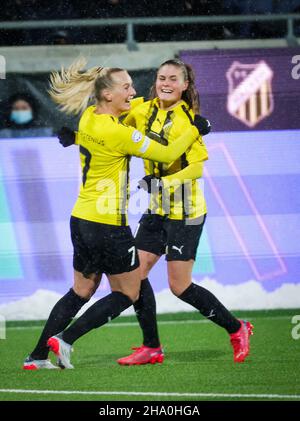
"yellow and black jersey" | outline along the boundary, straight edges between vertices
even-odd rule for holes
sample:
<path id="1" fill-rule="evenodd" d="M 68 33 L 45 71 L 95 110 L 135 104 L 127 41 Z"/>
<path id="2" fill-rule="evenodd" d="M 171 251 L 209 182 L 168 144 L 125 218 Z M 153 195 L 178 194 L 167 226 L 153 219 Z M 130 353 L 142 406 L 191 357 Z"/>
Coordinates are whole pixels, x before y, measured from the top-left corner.
<path id="1" fill-rule="evenodd" d="M 162 178 L 165 186 L 169 186 L 169 194 L 163 200 L 161 196 L 151 195 L 150 202 L 150 208 L 153 212 L 161 214 L 168 213 L 170 219 L 175 219 L 179 220 L 187 218 L 196 218 L 206 213 L 206 205 L 204 197 L 196 179 L 202 176 L 203 162 L 208 159 L 208 155 L 206 147 L 200 135 L 199 134 L 197 141 L 193 143 L 189 149 L 175 161 L 168 164 L 144 160 L 144 165 L 146 174 L 151 174 Z M 123 122 L 136 128 L 144 134 L 155 141 L 164 145 L 171 145 L 186 129 L 190 127 L 194 118 L 194 114 L 185 101 L 181 101 L 173 109 L 166 111 L 159 108 L 159 103 L 158 98 L 142 103 L 139 97 L 133 105 L 132 109 Z M 183 180 L 190 180 L 188 181 L 183 184 Z"/>
<path id="2" fill-rule="evenodd" d="M 133 127 L 128 127 L 120 123 L 118 119 L 112 115 L 95 113 L 95 106 L 90 106 L 83 114 L 79 123 L 79 128 L 76 138 L 76 142 L 79 146 L 82 174 L 82 183 L 77 201 L 72 212 L 73 216 L 91 221 L 115 225 L 128 225 L 127 215 L 128 195 L 129 189 L 128 185 L 129 161 L 131 155 L 166 163 L 178 158 L 198 137 L 198 131 L 195 127 L 191 127 L 184 132 L 176 142 L 165 147 L 152 140 Z"/>

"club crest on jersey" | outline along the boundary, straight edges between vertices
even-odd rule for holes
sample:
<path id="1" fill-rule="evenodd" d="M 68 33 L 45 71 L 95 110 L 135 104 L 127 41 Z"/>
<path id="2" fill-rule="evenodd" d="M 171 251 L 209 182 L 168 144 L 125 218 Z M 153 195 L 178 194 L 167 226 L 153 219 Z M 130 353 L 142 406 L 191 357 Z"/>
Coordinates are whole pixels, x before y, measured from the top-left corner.
<path id="1" fill-rule="evenodd" d="M 226 73 L 226 76 L 229 84 L 227 102 L 227 110 L 231 115 L 250 127 L 254 127 L 262 120 L 270 115 L 274 108 L 274 101 L 272 91 L 272 84 L 273 72 L 266 62 L 262 60 L 255 64 L 244 64 L 237 61 L 234 61 Z"/>
<path id="2" fill-rule="evenodd" d="M 137 130 L 135 130 L 132 135 L 132 140 L 136 143 L 137 143 L 141 140 L 143 136 L 141 132 Z"/>

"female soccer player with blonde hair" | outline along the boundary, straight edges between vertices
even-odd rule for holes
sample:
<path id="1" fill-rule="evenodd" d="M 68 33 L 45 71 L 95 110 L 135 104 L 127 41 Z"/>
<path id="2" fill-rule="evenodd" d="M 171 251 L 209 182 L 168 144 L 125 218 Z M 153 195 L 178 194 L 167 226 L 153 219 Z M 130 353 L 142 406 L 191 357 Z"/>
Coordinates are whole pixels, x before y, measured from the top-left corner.
<path id="1" fill-rule="evenodd" d="M 243 362 L 249 353 L 249 337 L 252 333 L 253 326 L 248 322 L 237 320 L 214 295 L 204 288 L 193 283 L 191 275 L 196 253 L 206 216 L 206 206 L 204 198 L 196 180 L 202 176 L 204 162 L 208 157 L 204 142 L 200 138 L 178 159 L 169 164 L 144 160 L 146 175 L 141 183 L 151 194 L 150 207 L 140 220 L 135 239 L 139 255 L 142 280 L 139 300 L 135 301 L 134 306 L 140 326 L 143 332 L 143 345 L 134 349 L 133 354 L 118 360 L 120 365 L 130 365 L 163 362 L 164 356 L 159 339 L 156 317 L 156 305 L 153 290 L 148 279 L 149 272 L 163 254 L 166 254 L 170 289 L 178 298 L 190 304 L 206 317 L 221 327 L 225 328 L 229 334 L 234 353 L 234 361 Z M 131 101 L 131 109 L 124 121 L 128 125 L 133 126 L 150 138 L 165 145 L 171 144 L 197 120 L 200 134 L 205 135 L 210 131 L 210 123 L 199 115 L 199 99 L 195 84 L 195 76 L 192 68 L 178 59 L 173 59 L 165 62 L 158 69 L 156 80 L 151 90 L 151 100 L 146 102 L 141 98 Z M 60 136 L 61 143 L 65 146 L 74 143 L 74 134 L 67 131 Z"/>
<path id="2" fill-rule="evenodd" d="M 92 68 L 84 72 L 85 60 L 78 60 L 66 70 L 52 73 L 50 95 L 65 113 L 77 114 L 83 112 L 80 119 L 77 140 L 79 147 L 82 171 L 82 182 L 78 198 L 72 211 L 70 224 L 73 247 L 74 286 L 53 308 L 36 347 L 24 363 L 24 369 L 55 368 L 47 359 L 49 348 L 58 356 L 59 365 L 63 368 L 72 368 L 70 353 L 73 342 L 92 329 L 99 327 L 116 317 L 138 299 L 140 287 L 140 279 L 139 260 L 131 231 L 128 225 L 127 211 L 129 162 L 132 155 L 168 164 L 175 160 L 195 141 L 199 140 L 199 133 L 196 125 L 190 125 L 170 146 L 163 146 L 146 136 L 136 129 L 120 124 L 118 117 L 130 109 L 130 101 L 135 94 L 131 78 L 125 70 L 117 68 Z M 112 292 L 92 305 L 88 310 L 67 329 L 66 328 L 82 306 L 86 303 L 96 290 L 104 272 L 108 277 Z M 95 105 L 87 107 L 91 97 L 95 98 Z"/>

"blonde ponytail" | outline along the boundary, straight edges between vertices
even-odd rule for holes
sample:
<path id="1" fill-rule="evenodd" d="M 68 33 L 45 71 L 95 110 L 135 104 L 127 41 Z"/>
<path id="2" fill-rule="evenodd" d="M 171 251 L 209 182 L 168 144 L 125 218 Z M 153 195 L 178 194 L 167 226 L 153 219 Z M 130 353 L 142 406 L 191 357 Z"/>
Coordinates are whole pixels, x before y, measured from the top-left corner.
<path id="1" fill-rule="evenodd" d="M 91 97 L 95 96 L 95 81 L 100 75 L 107 72 L 105 68 L 98 67 L 94 67 L 84 71 L 83 70 L 87 62 L 85 58 L 81 57 L 71 64 L 69 68 L 66 69 L 62 67 L 61 72 L 52 72 L 50 76 L 50 86 L 49 93 L 53 101 L 57 103 L 62 111 L 68 114 L 78 114 L 83 112 L 87 107 Z"/>

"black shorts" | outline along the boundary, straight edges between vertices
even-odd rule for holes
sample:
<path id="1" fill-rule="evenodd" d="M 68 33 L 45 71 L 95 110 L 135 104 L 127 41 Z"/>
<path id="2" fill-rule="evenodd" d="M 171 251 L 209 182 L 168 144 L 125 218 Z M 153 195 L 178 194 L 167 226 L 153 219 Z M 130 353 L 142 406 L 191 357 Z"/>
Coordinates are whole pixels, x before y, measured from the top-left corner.
<path id="1" fill-rule="evenodd" d="M 149 252 L 159 256 L 166 254 L 166 261 L 187 261 L 191 259 L 195 260 L 198 246 L 205 221 L 207 215 L 204 215 L 193 222 L 196 222 L 192 224 L 187 224 L 185 220 L 174 220 L 162 217 L 145 213 L 139 222 L 139 224 L 135 234 L 135 242 L 137 249 Z"/>
<path id="2" fill-rule="evenodd" d="M 134 239 L 130 227 L 118 226 L 93 222 L 71 216 L 70 223 L 72 241 L 74 250 L 73 259 L 73 266 L 76 271 L 80 272 L 86 277 L 94 273 L 118 274 L 125 272 L 129 272 L 135 269 L 139 266 L 139 261 Z"/>

